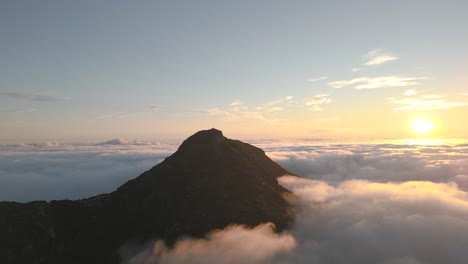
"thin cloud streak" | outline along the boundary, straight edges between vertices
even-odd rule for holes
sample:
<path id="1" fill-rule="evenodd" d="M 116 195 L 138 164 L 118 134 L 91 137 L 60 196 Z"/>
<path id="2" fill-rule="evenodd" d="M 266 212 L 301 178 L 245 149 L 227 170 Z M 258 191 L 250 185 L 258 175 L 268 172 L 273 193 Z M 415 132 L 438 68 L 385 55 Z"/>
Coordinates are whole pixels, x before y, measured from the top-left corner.
<path id="1" fill-rule="evenodd" d="M 333 88 L 342 88 L 348 86 L 355 85 L 354 88 L 359 90 L 364 89 L 373 89 L 389 87 L 404 87 L 409 86 L 416 85 L 420 84 L 419 80 L 425 80 L 429 78 L 425 77 L 405 77 L 396 75 L 394 76 L 385 76 L 372 78 L 368 77 L 363 77 L 355 78 L 350 80 L 346 80 L 334 81 L 327 84 Z"/>
<path id="2" fill-rule="evenodd" d="M 397 57 L 391 54 L 387 53 L 380 49 L 376 49 L 367 53 L 364 58 L 365 62 L 364 61 L 364 65 L 369 66 L 378 65 L 393 61 L 399 59 L 399 57 Z"/>
<path id="3" fill-rule="evenodd" d="M 238 101 L 234 101 L 230 103 L 229 106 L 239 106 L 243 104 L 242 102 Z"/>
<path id="4" fill-rule="evenodd" d="M 400 106 L 393 108 L 394 111 L 427 111 L 439 109 L 447 109 L 456 107 L 460 107 L 467 106 L 468 102 L 455 102 L 447 101 L 444 96 L 434 95 L 427 95 L 417 98 L 388 98 L 387 100 L 392 103 Z"/>
<path id="5" fill-rule="evenodd" d="M 331 97 L 330 99 L 330 94 L 319 94 L 307 99 L 306 98 L 305 104 L 308 108 L 309 110 L 316 111 L 320 111 L 322 110 L 321 106 L 323 105 L 330 104 L 332 101 Z"/>
<path id="6" fill-rule="evenodd" d="M 54 96 L 56 95 L 51 95 L 46 92 L 28 92 L 8 91 L 0 91 L 0 95 L 16 99 L 32 101 L 46 102 L 50 102 L 67 100 L 69 98 Z"/>
<path id="7" fill-rule="evenodd" d="M 275 113 L 280 112 L 285 110 L 285 108 L 294 105 L 294 96 L 284 96 L 284 97 L 274 100 L 265 103 L 261 105 L 256 107 L 250 108 L 243 103 L 239 101 L 234 101 L 229 104 L 227 109 L 217 107 L 194 110 L 192 111 L 195 112 L 206 114 L 214 116 L 221 116 L 228 121 L 233 120 L 246 119 L 257 120 L 261 120 L 268 123 L 280 123 L 284 121 L 275 118 Z M 255 111 L 250 110 L 255 108 Z"/>
<path id="8" fill-rule="evenodd" d="M 38 110 L 34 108 L 29 108 L 31 109 L 26 109 L 10 110 L 1 110 L 0 113 L 22 113 L 35 112 Z"/>
<path id="9" fill-rule="evenodd" d="M 194 110 L 194 112 L 197 112 L 214 116 L 220 116 L 224 117 L 224 119 L 228 121 L 231 120 L 236 120 L 244 118 L 246 119 L 261 120 L 266 120 L 265 116 L 260 112 L 232 112 L 225 110 L 224 110 L 217 108 L 210 108 L 206 109 Z"/>
<path id="10" fill-rule="evenodd" d="M 286 103 L 286 104 L 290 104 L 293 103 L 293 96 L 285 96 L 285 97 L 275 100 L 268 102 L 263 105 L 266 107 L 270 107 Z"/>
<path id="11" fill-rule="evenodd" d="M 126 118 L 130 116 L 130 114 L 125 113 L 122 113 L 118 114 L 103 114 L 96 117 L 94 118 L 99 120 L 108 119 L 121 119 Z"/>
<path id="12" fill-rule="evenodd" d="M 328 79 L 328 77 L 326 76 L 322 76 L 324 77 L 312 78 L 307 81 L 309 82 L 314 82 Z"/>

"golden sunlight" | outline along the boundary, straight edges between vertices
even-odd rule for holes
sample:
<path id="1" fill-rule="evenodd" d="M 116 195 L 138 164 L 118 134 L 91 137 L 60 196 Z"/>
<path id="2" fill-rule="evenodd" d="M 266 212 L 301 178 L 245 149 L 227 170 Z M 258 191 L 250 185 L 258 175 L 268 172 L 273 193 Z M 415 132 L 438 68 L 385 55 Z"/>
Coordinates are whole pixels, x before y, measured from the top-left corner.
<path id="1" fill-rule="evenodd" d="M 431 131 L 434 129 L 434 123 L 428 119 L 418 118 L 414 120 L 412 124 L 412 131 L 417 134 L 420 135 L 426 135 Z"/>

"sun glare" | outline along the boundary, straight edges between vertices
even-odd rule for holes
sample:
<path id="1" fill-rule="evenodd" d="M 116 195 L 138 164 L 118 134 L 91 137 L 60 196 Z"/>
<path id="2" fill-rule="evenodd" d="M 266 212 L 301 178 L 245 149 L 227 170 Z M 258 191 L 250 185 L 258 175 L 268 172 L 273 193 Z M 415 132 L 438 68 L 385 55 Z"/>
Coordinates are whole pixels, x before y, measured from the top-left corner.
<path id="1" fill-rule="evenodd" d="M 418 118 L 419 119 L 415 119 L 412 124 L 412 128 L 413 132 L 419 135 L 426 135 L 434 129 L 434 123 L 431 121 L 426 119 Z"/>

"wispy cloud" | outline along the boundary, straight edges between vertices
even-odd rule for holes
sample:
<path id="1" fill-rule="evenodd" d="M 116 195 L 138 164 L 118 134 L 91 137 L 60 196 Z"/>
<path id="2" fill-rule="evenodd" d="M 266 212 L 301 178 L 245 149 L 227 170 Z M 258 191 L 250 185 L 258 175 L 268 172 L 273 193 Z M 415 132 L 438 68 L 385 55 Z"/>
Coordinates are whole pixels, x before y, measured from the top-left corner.
<path id="1" fill-rule="evenodd" d="M 291 123 L 289 121 L 278 117 L 278 113 L 296 107 L 304 108 L 315 111 L 321 111 L 323 106 L 330 103 L 332 101 L 329 94 L 318 94 L 305 99 L 303 104 L 298 104 L 295 100 L 293 96 L 285 96 L 278 99 L 272 100 L 257 106 L 248 106 L 236 101 L 231 103 L 225 107 L 218 107 L 193 110 L 195 112 L 215 116 L 222 116 L 226 120 L 237 120 L 241 119 L 260 120 L 266 123 L 283 124 Z"/>
<path id="2" fill-rule="evenodd" d="M 46 92 L 37 92 L 33 91 L 29 92 L 9 91 L 0 91 L 0 96 L 4 96 L 16 99 L 34 101 L 47 102 L 60 101 L 67 100 L 68 98 L 52 95 Z"/>
<path id="3" fill-rule="evenodd" d="M 374 65 L 378 65 L 382 64 L 399 59 L 400 58 L 389 53 L 387 53 L 380 49 L 376 49 L 369 52 L 365 55 L 363 59 L 364 61 L 364 65 L 369 66 Z"/>
<path id="4" fill-rule="evenodd" d="M 423 77 L 414 77 L 392 76 L 383 76 L 381 77 L 376 77 L 372 78 L 368 77 L 362 77 L 356 78 L 349 80 L 345 80 L 335 81 L 328 83 L 329 86 L 335 88 L 342 88 L 348 86 L 357 84 L 353 89 L 372 89 L 388 87 L 402 87 L 415 85 L 419 84 L 418 80 L 424 80 L 429 78 Z"/>
<path id="5" fill-rule="evenodd" d="M 334 117 L 322 118 L 318 118 L 313 120 L 316 122 L 323 122 L 323 123 L 336 121 L 341 119 L 341 118 L 337 116 L 332 116 Z"/>
<path id="6" fill-rule="evenodd" d="M 230 112 L 216 108 L 208 108 L 204 109 L 194 110 L 194 112 L 198 112 L 203 114 L 214 115 L 218 115 L 223 116 L 227 119 L 237 119 L 239 118 L 235 115 L 230 113 Z"/>
<path id="7" fill-rule="evenodd" d="M 398 111 L 426 111 L 440 109 L 446 109 L 456 107 L 460 107 L 467 106 L 468 102 L 458 102 L 450 101 L 446 100 L 444 96 L 436 95 L 427 95 L 417 98 L 409 97 L 401 98 L 386 98 L 390 102 L 399 106 L 392 109 Z"/>
<path id="8" fill-rule="evenodd" d="M 127 113 L 119 113 L 117 114 L 103 114 L 96 117 L 96 119 L 120 119 L 125 118 L 131 115 Z"/>
<path id="9" fill-rule="evenodd" d="M 258 106 L 249 107 L 243 103 L 239 101 L 234 101 L 230 103 L 227 107 L 221 108 L 218 107 L 195 110 L 193 111 L 196 112 L 206 114 L 214 116 L 222 116 L 226 120 L 248 119 L 255 120 L 261 120 L 270 123 L 274 122 L 278 123 L 282 121 L 275 118 L 275 113 L 283 111 L 288 107 L 294 105 L 294 96 L 285 96 L 268 102 L 267 102 Z M 250 109 L 255 109 L 254 111 Z"/>
<path id="10" fill-rule="evenodd" d="M 229 106 L 238 106 L 243 105 L 243 103 L 239 101 L 234 101 L 230 103 Z"/>
<path id="11" fill-rule="evenodd" d="M 305 104 L 308 108 L 309 110 L 318 111 L 322 111 L 321 106 L 324 105 L 331 103 L 331 101 L 330 94 L 319 94 L 309 98 L 307 98 L 305 102 Z"/>
<path id="12" fill-rule="evenodd" d="M 324 80 L 329 78 L 327 76 L 323 76 L 323 77 L 314 78 L 308 79 L 308 82 L 314 82 Z"/>
<path id="13" fill-rule="evenodd" d="M 160 110 L 160 107 L 155 105 L 150 105 L 149 108 L 154 111 L 156 111 Z"/>
<path id="14" fill-rule="evenodd" d="M 411 96 L 416 94 L 416 91 L 413 89 L 409 89 L 407 90 L 402 94 L 406 96 Z"/>
<path id="15" fill-rule="evenodd" d="M 364 70 L 362 68 L 354 67 L 356 68 L 352 68 L 351 71 L 354 72 L 358 72 Z"/>
<path id="16" fill-rule="evenodd" d="M 9 110 L 0 110 L 0 113 L 21 113 L 36 112 L 37 110 L 38 109 L 31 108 L 29 109 L 25 109 Z"/>
<path id="17" fill-rule="evenodd" d="M 293 96 L 286 96 L 284 97 L 279 99 L 273 100 L 264 104 L 263 106 L 268 107 L 270 107 L 286 103 L 289 104 L 293 103 Z"/>
<path id="18" fill-rule="evenodd" d="M 268 112 L 277 112 L 285 110 L 283 109 L 285 108 L 275 106 L 267 109 L 265 110 Z"/>
<path id="19" fill-rule="evenodd" d="M 209 108 L 205 109 L 195 110 L 193 111 L 214 116 L 220 116 L 224 117 L 224 119 L 229 120 L 242 119 L 240 118 L 250 119 L 261 120 L 265 120 L 265 119 L 264 115 L 260 112 L 237 112 L 225 110 L 218 108 Z"/>

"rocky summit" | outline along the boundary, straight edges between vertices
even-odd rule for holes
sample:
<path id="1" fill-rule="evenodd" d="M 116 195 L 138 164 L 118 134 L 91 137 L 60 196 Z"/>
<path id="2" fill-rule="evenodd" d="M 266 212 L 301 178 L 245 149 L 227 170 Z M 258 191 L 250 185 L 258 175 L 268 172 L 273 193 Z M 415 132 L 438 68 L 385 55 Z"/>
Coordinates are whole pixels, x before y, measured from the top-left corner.
<path id="1" fill-rule="evenodd" d="M 285 197 L 289 192 L 277 183 L 277 177 L 289 173 L 267 157 L 261 149 L 236 140 L 227 139 L 219 130 L 211 129 L 198 132 L 184 141 L 176 152 L 154 167 L 126 183 L 110 194 L 104 194 L 78 201 L 65 200 L 48 202 L 42 201 L 26 203 L 0 202 L 0 258 L 2 263 L 119 263 L 119 249 L 126 243 L 142 243 L 159 238 L 169 244 L 183 236 L 201 237 L 213 229 L 220 229 L 232 224 L 240 224 L 252 226 L 267 222 L 273 222 L 279 231 L 285 228 L 293 221 L 294 214 Z"/>

